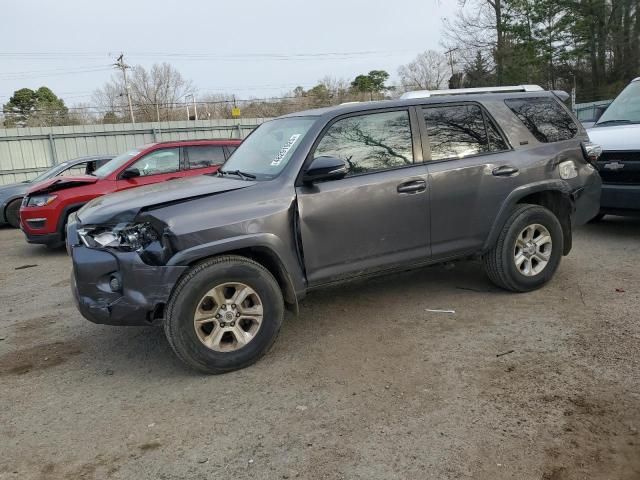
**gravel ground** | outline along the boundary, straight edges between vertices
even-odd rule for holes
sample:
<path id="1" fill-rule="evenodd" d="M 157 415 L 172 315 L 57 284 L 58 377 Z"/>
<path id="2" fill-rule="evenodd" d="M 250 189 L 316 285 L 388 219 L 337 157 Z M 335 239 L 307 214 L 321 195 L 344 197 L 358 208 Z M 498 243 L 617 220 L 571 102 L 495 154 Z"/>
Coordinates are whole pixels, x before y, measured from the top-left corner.
<path id="1" fill-rule="evenodd" d="M 74 308 L 69 289 L 70 262 L 65 252 L 27 245 L 18 231 L 0 228 L 0 250 L 4 255 L 0 270 L 0 479 L 165 479 L 246 478 L 269 479 L 303 478 L 352 479 L 640 479 L 640 221 L 608 217 L 604 222 L 576 230 L 573 251 L 562 263 L 552 284 L 531 294 L 509 294 L 491 287 L 476 261 L 435 267 L 314 293 L 302 303 L 300 317 L 289 316 L 272 351 L 254 367 L 221 376 L 201 376 L 180 365 L 170 350 L 160 329 L 102 327 L 85 321 Z M 456 314 L 426 312 L 427 309 L 454 309 Z"/>

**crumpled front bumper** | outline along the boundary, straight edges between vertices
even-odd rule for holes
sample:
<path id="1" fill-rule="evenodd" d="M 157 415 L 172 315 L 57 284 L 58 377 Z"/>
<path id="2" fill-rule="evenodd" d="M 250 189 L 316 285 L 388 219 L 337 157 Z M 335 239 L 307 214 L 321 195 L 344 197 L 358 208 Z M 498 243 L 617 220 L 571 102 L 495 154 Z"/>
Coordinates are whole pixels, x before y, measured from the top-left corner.
<path id="1" fill-rule="evenodd" d="M 182 274 L 189 267 L 183 266 L 155 266 L 144 263 L 136 252 L 122 252 L 111 249 L 95 249 L 79 244 L 74 225 L 69 225 L 67 247 L 72 258 L 73 268 L 71 282 L 73 295 L 77 306 L 83 316 L 94 323 L 113 325 L 148 325 L 157 323 L 162 320 L 159 313 L 169 299 L 174 286 Z M 117 279 L 120 288 L 113 289 L 113 279 Z"/>

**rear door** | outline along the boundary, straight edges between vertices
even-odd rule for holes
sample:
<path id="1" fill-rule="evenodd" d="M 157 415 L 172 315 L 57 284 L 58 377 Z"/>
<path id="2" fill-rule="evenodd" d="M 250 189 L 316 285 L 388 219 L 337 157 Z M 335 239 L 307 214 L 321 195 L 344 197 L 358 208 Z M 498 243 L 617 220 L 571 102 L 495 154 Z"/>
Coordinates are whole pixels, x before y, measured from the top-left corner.
<path id="1" fill-rule="evenodd" d="M 326 283 L 341 279 L 427 260 L 429 256 L 429 217 L 426 167 L 422 162 L 417 120 L 408 108 L 351 115 L 337 119 L 322 133 L 310 157 L 331 156 L 344 159 L 349 166 L 349 172 L 343 179 L 318 183 L 311 186 L 299 185 L 297 189 L 299 220 L 307 278 L 310 286 Z"/>
<path id="2" fill-rule="evenodd" d="M 431 213 L 431 249 L 434 258 L 442 258 L 476 251 L 483 245 L 499 209 L 509 194 L 518 184 L 515 154 L 495 122 L 480 104 L 472 102 L 432 104 L 418 108 L 419 116 L 428 140 L 426 148 L 430 159 L 428 163 Z"/>
<path id="3" fill-rule="evenodd" d="M 221 165 L 225 163 L 225 154 L 223 145 L 196 145 L 184 147 L 184 163 L 187 176 L 212 173 L 218 170 Z"/>
<path id="4" fill-rule="evenodd" d="M 120 171 L 117 182 L 117 190 L 119 190 L 177 179 L 183 177 L 185 173 L 181 168 L 181 163 L 182 147 L 168 147 L 154 150 L 144 155 L 132 163 L 124 170 L 131 169 L 137 169 L 140 174 L 138 177 L 123 179 Z"/>

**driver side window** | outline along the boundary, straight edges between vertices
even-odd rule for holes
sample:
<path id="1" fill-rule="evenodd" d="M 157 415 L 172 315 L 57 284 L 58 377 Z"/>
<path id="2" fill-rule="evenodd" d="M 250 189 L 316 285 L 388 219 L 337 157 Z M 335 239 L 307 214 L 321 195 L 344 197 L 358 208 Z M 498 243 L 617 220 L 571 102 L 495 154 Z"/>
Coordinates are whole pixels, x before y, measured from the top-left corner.
<path id="1" fill-rule="evenodd" d="M 179 171 L 180 159 L 179 148 L 168 148 L 154 151 L 144 156 L 128 167 L 128 169 L 138 169 L 141 177 L 145 176 L 170 173 Z"/>
<path id="2" fill-rule="evenodd" d="M 392 169 L 413 164 L 412 137 L 408 110 L 393 111 L 353 116 L 338 120 L 330 126 L 316 148 L 314 158 L 322 156 L 329 156 L 344 159 L 348 166 L 348 176 Z"/>

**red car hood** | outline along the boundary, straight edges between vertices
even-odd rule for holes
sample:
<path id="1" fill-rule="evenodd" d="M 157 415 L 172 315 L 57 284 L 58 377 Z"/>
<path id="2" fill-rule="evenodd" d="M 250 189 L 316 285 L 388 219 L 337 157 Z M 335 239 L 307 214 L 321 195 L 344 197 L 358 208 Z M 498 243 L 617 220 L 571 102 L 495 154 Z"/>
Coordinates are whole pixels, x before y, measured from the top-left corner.
<path id="1" fill-rule="evenodd" d="M 99 180 L 98 177 L 87 175 L 83 176 L 55 177 L 38 183 L 32 187 L 27 192 L 27 194 L 40 193 L 45 193 L 77 186 L 95 183 Z"/>

